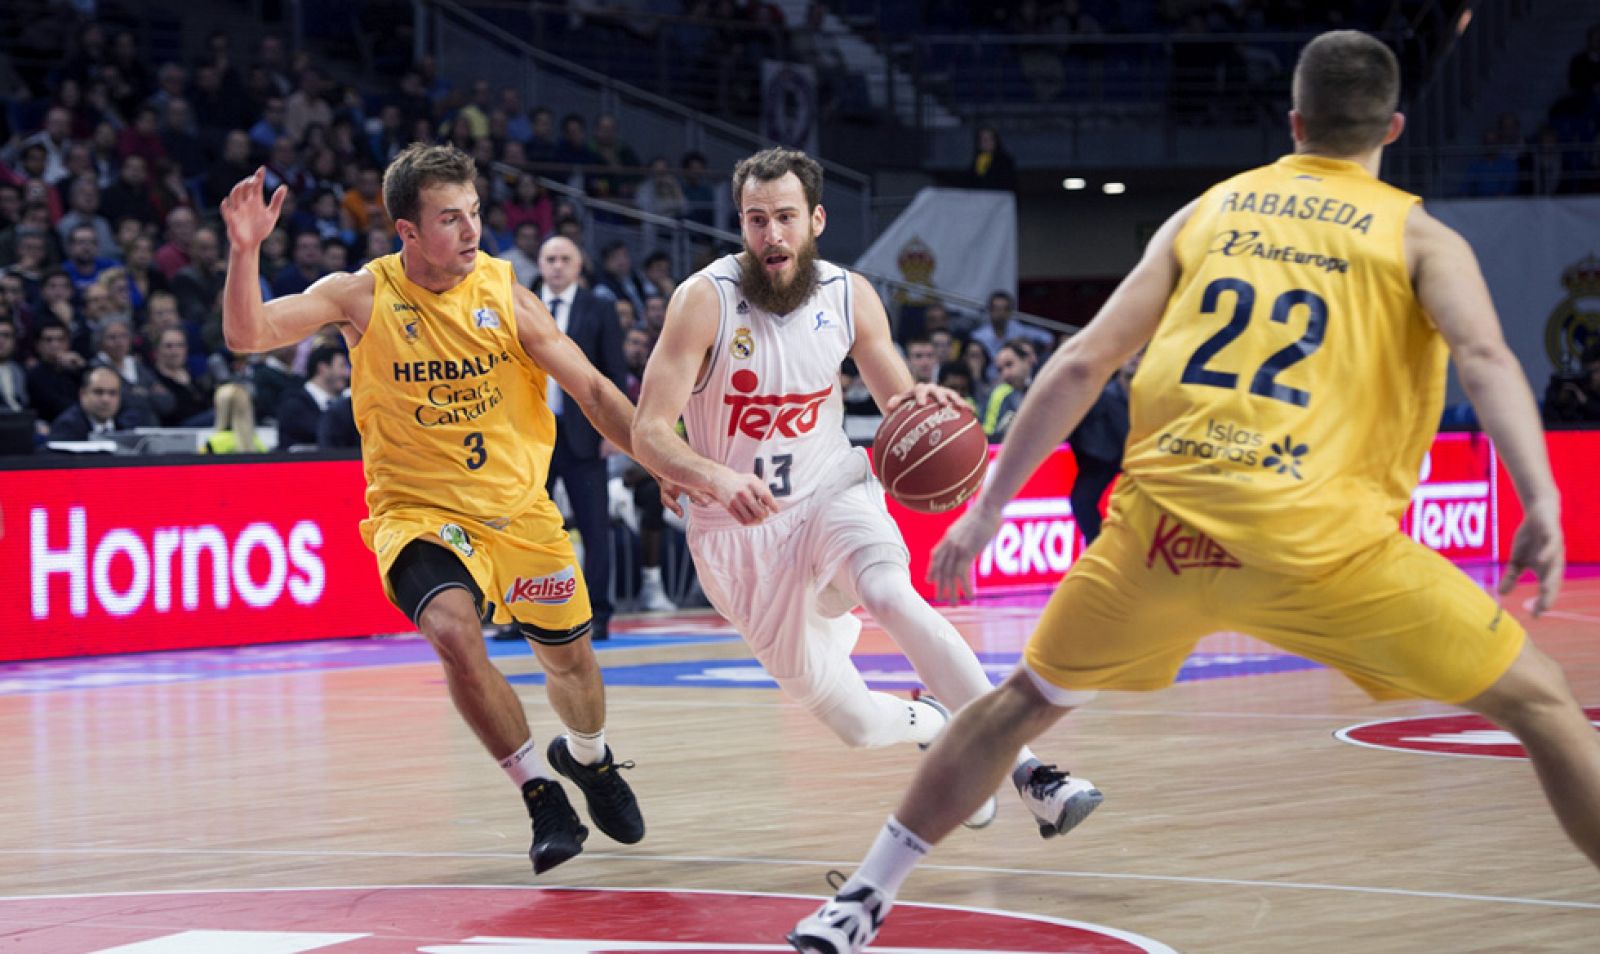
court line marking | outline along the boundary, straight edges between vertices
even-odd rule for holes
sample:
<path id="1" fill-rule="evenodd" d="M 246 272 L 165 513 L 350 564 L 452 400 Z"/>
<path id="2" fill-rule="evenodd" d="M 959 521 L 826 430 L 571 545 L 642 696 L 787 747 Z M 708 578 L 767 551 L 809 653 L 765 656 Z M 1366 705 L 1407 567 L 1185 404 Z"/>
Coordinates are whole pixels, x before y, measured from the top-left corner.
<path id="1" fill-rule="evenodd" d="M 920 870 L 955 873 L 1094 880 L 1132 881 L 1408 897 L 1423 899 L 1600 911 L 1600 903 L 1369 886 L 1287 881 L 1271 881 L 1191 876 L 1017 868 L 929 863 L 919 866 Z M 172 848 L 51 848 L 0 848 L 0 856 L 28 855 L 107 856 L 215 856 L 336 858 L 479 859 L 496 858 L 525 860 L 526 853 L 476 852 L 423 852 L 328 850 Z M 688 864 L 782 866 L 851 870 L 854 862 L 774 858 L 603 852 L 584 852 L 584 858 L 595 861 L 684 863 Z M 582 887 L 552 884 L 535 887 Z M 260 890 L 264 889 L 195 889 L 200 890 Z"/>

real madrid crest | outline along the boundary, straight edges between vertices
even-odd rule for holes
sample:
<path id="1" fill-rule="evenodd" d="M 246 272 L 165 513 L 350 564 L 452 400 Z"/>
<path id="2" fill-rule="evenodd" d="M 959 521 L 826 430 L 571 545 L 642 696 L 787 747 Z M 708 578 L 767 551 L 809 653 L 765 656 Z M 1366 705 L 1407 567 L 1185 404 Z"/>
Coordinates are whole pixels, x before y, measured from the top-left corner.
<path id="1" fill-rule="evenodd" d="M 741 327 L 736 328 L 730 344 L 730 353 L 733 358 L 742 360 L 750 358 L 753 354 L 754 348 L 753 340 L 749 328 Z"/>
<path id="2" fill-rule="evenodd" d="M 1546 345 L 1548 356 L 1553 366 L 1563 373 L 1575 372 L 1585 348 L 1600 340 L 1600 259 L 1591 254 L 1562 271 L 1561 282 L 1569 295 L 1555 307 L 1548 319 L 1546 327 Z"/>

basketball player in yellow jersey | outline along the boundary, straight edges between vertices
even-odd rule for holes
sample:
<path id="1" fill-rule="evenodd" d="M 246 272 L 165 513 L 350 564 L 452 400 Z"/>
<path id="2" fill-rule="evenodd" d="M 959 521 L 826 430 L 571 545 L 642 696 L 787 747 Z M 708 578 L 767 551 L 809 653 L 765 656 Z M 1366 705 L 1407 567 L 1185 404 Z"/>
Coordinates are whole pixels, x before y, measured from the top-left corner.
<path id="1" fill-rule="evenodd" d="M 558 783 L 547 775 L 517 695 L 488 658 L 480 625 L 483 614 L 518 625 L 544 668 L 550 702 L 567 729 L 545 752 L 549 765 L 583 789 L 593 823 L 617 842 L 636 843 L 645 831 L 637 804 L 604 740 L 605 691 L 591 642 L 588 594 L 559 513 L 544 490 L 554 436 L 554 418 L 545 398 L 548 374 L 607 438 L 627 453 L 633 406 L 558 327 L 540 300 L 515 281 L 509 264 L 477 252 L 481 228 L 473 160 L 453 147 L 413 144 L 394 159 L 383 177 L 384 200 L 403 245 L 401 252 L 375 260 L 359 272 L 330 274 L 301 293 L 262 303 L 258 275 L 259 246 L 276 222 L 286 190 L 263 202 L 261 171 L 238 184 L 221 206 L 232 248 L 223 308 L 226 343 L 235 352 L 262 352 L 298 341 L 327 324 L 338 325 L 350 347 L 354 413 L 361 436 L 370 517 L 361 527 L 392 601 L 415 622 L 441 659 L 453 703 L 484 746 L 520 788 L 533 822 L 532 864 L 539 873 L 580 853 L 586 833 Z"/>
<path id="2" fill-rule="evenodd" d="M 1504 340 L 1476 260 L 1464 240 L 1423 212 L 1418 200 L 1376 180 L 1382 149 L 1400 135 L 1398 63 L 1385 45 L 1360 32 L 1322 34 L 1302 51 L 1293 80 L 1295 154 L 1217 185 L 1168 221 L 1095 320 L 1050 359 L 1030 390 L 983 492 L 935 549 L 929 575 L 943 595 L 965 594 L 973 559 L 998 528 L 1002 508 L 1042 460 L 1071 432 L 1117 367 L 1149 341 L 1132 386 L 1125 470 L 1102 534 L 1068 573 L 1039 621 L 1019 667 L 999 688 L 964 707 L 935 747 L 861 867 L 823 911 L 801 923 L 789 939 L 802 951 L 857 952 L 869 941 L 912 866 L 992 790 L 1014 752 L 1100 689 L 1151 690 L 1169 685 L 1199 637 L 1223 629 L 1248 633 L 1339 670 L 1377 699 L 1418 698 L 1463 705 L 1513 732 L 1526 748 L 1554 811 L 1576 845 L 1600 866 L 1600 740 L 1573 698 L 1558 667 L 1527 640 L 1522 625 L 1451 564 L 1398 530 L 1439 416 L 1449 356 L 1527 507 L 1500 590 L 1506 594 L 1525 570 L 1540 580 L 1535 616 L 1552 606 L 1565 564 L 1559 510 L 1532 393 Z"/>

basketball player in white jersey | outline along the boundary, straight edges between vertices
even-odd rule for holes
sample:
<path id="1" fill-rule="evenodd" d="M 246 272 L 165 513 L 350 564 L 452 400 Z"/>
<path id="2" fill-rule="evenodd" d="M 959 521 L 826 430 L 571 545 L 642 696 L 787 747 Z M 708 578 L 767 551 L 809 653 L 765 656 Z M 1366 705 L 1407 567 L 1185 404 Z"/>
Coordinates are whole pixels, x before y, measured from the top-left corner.
<path id="1" fill-rule="evenodd" d="M 783 691 L 852 746 L 872 747 L 904 742 L 929 745 L 950 718 L 942 705 L 869 690 L 849 658 L 861 626 L 850 610 L 863 605 L 901 648 L 934 696 L 955 709 L 991 689 L 981 665 L 954 627 L 919 596 L 910 581 L 907 549 L 887 511 L 863 450 L 852 447 L 844 432 L 838 369 L 847 356 L 853 359 L 880 408 L 887 412 L 907 400 L 955 403 L 960 397 L 932 384 L 916 383 L 894 346 L 883 306 L 866 280 L 816 256 L 816 240 L 825 227 L 821 166 L 801 152 L 774 147 L 740 162 L 732 180 L 745 246 L 743 254 L 725 256 L 683 283 L 672 298 L 662 335 L 647 365 L 633 428 L 633 447 L 641 464 L 691 493 L 689 543 L 703 588 L 715 608 L 733 624 Z M 1012 780 L 1047 838 L 1071 829 L 1102 800 L 1093 785 L 1045 765 L 1024 748 L 1018 755 Z M 992 797 L 968 822 L 979 828 L 994 817 Z M 674 429 L 681 414 L 687 426 L 687 444 Z"/>

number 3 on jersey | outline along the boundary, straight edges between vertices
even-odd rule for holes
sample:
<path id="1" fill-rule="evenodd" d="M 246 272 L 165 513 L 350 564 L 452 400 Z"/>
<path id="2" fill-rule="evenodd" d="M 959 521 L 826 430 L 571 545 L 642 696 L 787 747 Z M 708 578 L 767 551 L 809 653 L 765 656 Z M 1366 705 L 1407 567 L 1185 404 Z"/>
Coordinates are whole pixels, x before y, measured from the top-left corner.
<path id="1" fill-rule="evenodd" d="M 1269 318 L 1272 323 L 1286 324 L 1297 306 L 1306 306 L 1308 327 L 1300 339 L 1269 356 L 1252 378 L 1249 392 L 1301 407 L 1308 406 L 1309 392 L 1277 383 L 1276 376 L 1287 368 L 1311 356 L 1321 345 L 1325 334 L 1328 311 L 1325 300 L 1310 290 L 1294 289 L 1279 296 L 1274 303 Z M 1240 279 L 1222 278 L 1210 283 L 1203 292 L 1201 314 L 1216 314 L 1221 294 L 1231 292 L 1234 296 L 1234 314 L 1225 326 L 1198 347 L 1186 365 L 1181 378 L 1182 383 L 1232 389 L 1238 385 L 1238 374 L 1214 370 L 1207 366 L 1211 359 L 1246 331 L 1252 321 L 1255 298 L 1254 286 Z"/>
<path id="2" fill-rule="evenodd" d="M 469 455 L 465 463 L 469 470 L 478 470 L 486 463 L 487 453 L 482 432 L 472 432 L 465 437 L 462 443 L 469 450 Z"/>
<path id="3" fill-rule="evenodd" d="M 793 459 L 793 454 L 780 454 L 771 456 L 771 470 L 775 482 L 768 485 L 774 497 L 785 497 L 791 494 L 792 490 L 790 475 Z M 766 479 L 766 459 L 757 456 L 754 461 L 754 473 L 759 478 Z"/>

